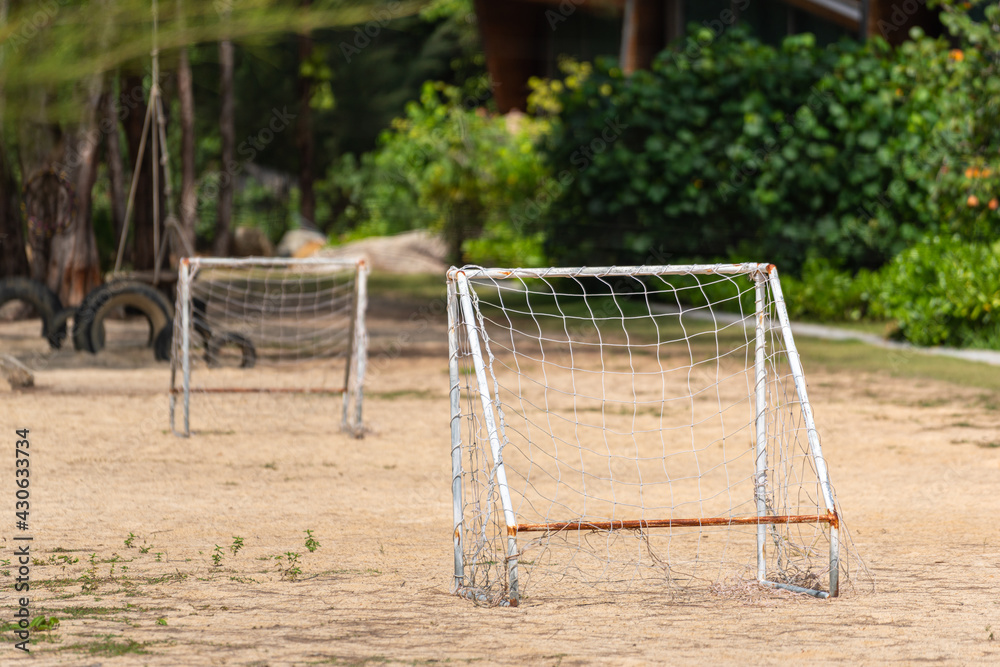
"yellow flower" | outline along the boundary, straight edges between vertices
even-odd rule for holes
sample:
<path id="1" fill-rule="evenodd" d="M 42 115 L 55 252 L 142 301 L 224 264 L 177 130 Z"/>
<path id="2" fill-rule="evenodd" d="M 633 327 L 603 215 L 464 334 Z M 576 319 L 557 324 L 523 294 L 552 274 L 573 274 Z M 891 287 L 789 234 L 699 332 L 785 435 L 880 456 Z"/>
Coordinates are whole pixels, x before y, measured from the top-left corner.
<path id="1" fill-rule="evenodd" d="M 958 49 L 954 49 L 949 52 L 949 57 L 954 60 L 961 63 L 964 59 L 964 54 L 962 50 Z"/>
<path id="2" fill-rule="evenodd" d="M 605 83 L 600 86 L 600 91 L 601 95 L 606 96 L 604 97 L 610 96 L 612 92 L 612 88 L 610 84 Z"/>

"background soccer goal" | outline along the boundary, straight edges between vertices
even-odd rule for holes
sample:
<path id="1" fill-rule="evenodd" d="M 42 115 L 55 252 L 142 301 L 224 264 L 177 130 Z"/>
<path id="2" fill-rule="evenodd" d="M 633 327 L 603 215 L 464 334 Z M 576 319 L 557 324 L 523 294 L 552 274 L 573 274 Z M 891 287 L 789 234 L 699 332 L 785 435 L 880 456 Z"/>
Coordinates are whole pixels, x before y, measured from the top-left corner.
<path id="1" fill-rule="evenodd" d="M 454 512 L 455 591 L 482 604 L 515 605 L 524 594 L 584 596 L 597 589 L 613 592 L 663 585 L 673 592 L 695 585 L 750 581 L 822 597 L 837 596 L 846 560 L 841 555 L 838 513 L 775 267 L 764 264 L 568 269 L 452 269 L 448 274 L 451 422 Z"/>
<path id="2" fill-rule="evenodd" d="M 175 434 L 191 435 L 190 406 L 192 396 L 231 394 L 230 404 L 242 401 L 242 409 L 209 408 L 207 399 L 201 404 L 206 416 L 198 423 L 218 431 L 227 415 L 240 424 L 252 419 L 264 395 L 311 394 L 315 395 L 342 394 L 341 427 L 358 437 L 363 434 L 362 409 L 367 337 L 365 325 L 367 267 L 363 260 L 243 258 L 239 259 L 184 258 L 180 264 L 172 351 L 170 417 Z M 183 419 L 180 430 L 175 425 L 176 401 L 181 396 Z M 312 402 L 309 409 L 329 410 L 327 401 Z"/>

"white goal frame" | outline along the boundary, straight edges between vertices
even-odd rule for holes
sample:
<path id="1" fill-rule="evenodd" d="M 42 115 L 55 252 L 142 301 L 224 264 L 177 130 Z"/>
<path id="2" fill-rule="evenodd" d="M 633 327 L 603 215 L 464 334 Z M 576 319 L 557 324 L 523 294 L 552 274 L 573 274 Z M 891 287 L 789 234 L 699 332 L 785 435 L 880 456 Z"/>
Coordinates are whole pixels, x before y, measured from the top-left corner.
<path id="1" fill-rule="evenodd" d="M 179 320 L 174 332 L 180 332 L 180 340 L 173 341 L 171 358 L 170 421 L 172 431 L 180 437 L 190 437 L 190 399 L 192 392 L 229 393 L 243 393 L 247 392 L 293 394 L 342 394 L 341 429 L 359 439 L 364 434 L 363 411 L 364 377 L 366 372 L 368 335 L 366 325 L 368 264 L 364 258 L 267 258 L 259 257 L 223 258 L 183 257 L 179 263 L 175 316 Z M 214 387 L 210 389 L 191 389 L 191 337 L 193 317 L 191 291 L 192 282 L 200 269 L 237 268 L 243 267 L 286 267 L 293 270 L 325 267 L 354 270 L 355 277 L 349 349 L 346 358 L 343 387 L 324 389 L 269 387 L 251 389 L 240 387 Z M 180 431 L 175 425 L 176 399 L 181 396 L 183 418 Z"/>
<path id="2" fill-rule="evenodd" d="M 809 400 L 799 353 L 796 348 L 776 267 L 772 264 L 748 263 L 740 264 L 633 266 L 576 268 L 526 268 L 504 269 L 475 267 L 451 268 L 447 275 L 454 558 L 453 593 L 486 605 L 517 606 L 521 595 L 519 584 L 519 536 L 525 533 L 543 533 L 639 531 L 710 526 L 756 526 L 756 580 L 764 587 L 784 589 L 821 598 L 836 597 L 840 593 L 841 543 L 838 509 Z M 529 280 L 669 276 L 694 275 L 744 276 L 754 282 L 755 308 L 752 325 L 749 312 L 744 324 L 748 341 L 747 366 L 749 372 L 752 351 L 754 390 L 747 399 L 754 413 L 747 415 L 755 445 L 752 498 L 744 502 L 755 505 L 756 514 L 740 516 L 593 521 L 570 518 L 546 523 L 524 523 L 512 502 L 504 453 L 506 439 L 503 413 L 493 370 L 494 359 L 475 291 L 477 282 L 499 284 L 512 279 Z M 764 357 L 769 335 L 784 343 L 782 353 L 794 382 L 794 398 L 801 410 L 801 425 L 806 434 L 803 450 L 815 471 L 820 497 L 815 514 L 774 516 L 766 504 L 768 479 L 767 458 L 769 444 L 766 383 L 768 368 Z M 474 419 L 482 438 L 482 456 L 490 473 L 491 498 L 501 531 L 506 528 L 506 554 L 499 555 L 493 562 L 506 558 L 506 599 L 497 600 L 467 581 L 467 548 L 468 531 L 464 479 L 473 473 L 465 460 L 469 443 L 462 440 L 467 419 Z M 824 524 L 829 536 L 828 591 L 769 580 L 764 552 L 768 545 L 767 527 L 776 524 Z M 466 377 L 462 377 L 459 356 L 464 358 Z M 463 413 L 463 401 L 476 414 Z M 751 564 L 755 555 L 746 554 Z"/>

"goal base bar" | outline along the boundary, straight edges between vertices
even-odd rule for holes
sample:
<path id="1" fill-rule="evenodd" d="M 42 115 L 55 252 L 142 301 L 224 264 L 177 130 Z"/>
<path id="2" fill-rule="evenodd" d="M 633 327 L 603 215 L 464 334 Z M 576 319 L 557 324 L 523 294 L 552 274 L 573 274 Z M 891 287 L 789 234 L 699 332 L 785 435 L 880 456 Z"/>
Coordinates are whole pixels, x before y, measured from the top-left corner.
<path id="1" fill-rule="evenodd" d="M 454 591 L 456 595 L 481 604 L 490 605 L 495 605 L 501 607 L 518 607 L 518 598 L 507 598 L 497 601 L 490 597 L 483 589 L 463 586 Z"/>
<path id="2" fill-rule="evenodd" d="M 809 595 L 821 599 L 828 599 L 830 596 L 829 592 L 807 588 L 790 584 L 775 582 L 767 580 L 760 580 L 758 584 L 767 587 L 786 590 L 797 593 Z"/>
<path id="3" fill-rule="evenodd" d="M 590 531 L 635 530 L 649 528 L 693 527 L 714 526 L 806 524 L 804 523 L 826 523 L 836 528 L 840 525 L 836 513 L 831 512 L 824 515 L 798 515 L 747 517 L 718 517 L 694 519 L 668 519 L 558 522 L 549 523 L 519 524 L 508 527 L 508 535 L 515 535 L 521 532 L 559 532 L 571 530 Z"/>
<path id="4" fill-rule="evenodd" d="M 243 388 L 191 388 L 190 392 L 207 393 L 273 393 L 296 394 L 329 394 L 336 395 L 346 393 L 346 388 L 329 388 L 325 389 L 315 388 Z M 184 393 L 183 387 L 171 388 L 170 393 L 175 395 Z"/>

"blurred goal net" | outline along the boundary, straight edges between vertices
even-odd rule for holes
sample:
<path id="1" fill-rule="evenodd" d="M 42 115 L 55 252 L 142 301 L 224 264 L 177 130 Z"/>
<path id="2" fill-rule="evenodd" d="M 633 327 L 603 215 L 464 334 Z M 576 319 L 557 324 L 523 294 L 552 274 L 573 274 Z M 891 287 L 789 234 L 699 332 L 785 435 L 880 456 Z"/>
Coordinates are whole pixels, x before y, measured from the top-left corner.
<path id="1" fill-rule="evenodd" d="M 764 264 L 734 265 L 548 269 L 453 269 L 448 273 L 451 423 L 454 517 L 454 592 L 486 605 L 516 605 L 524 595 L 591 595 L 594 588 L 611 592 L 665 586 L 670 591 L 740 579 L 821 597 L 836 596 L 848 561 L 841 553 L 840 521 L 775 268 Z"/>
<path id="2" fill-rule="evenodd" d="M 200 399 L 203 421 L 198 422 L 200 430 L 234 430 L 254 419 L 264 403 L 285 400 L 294 395 L 309 395 L 314 400 L 279 406 L 281 413 L 301 406 L 304 411 L 339 414 L 342 427 L 359 438 L 363 433 L 362 410 L 367 334 L 365 324 L 367 267 L 363 260 L 245 258 L 241 259 L 187 258 L 180 263 L 172 349 L 170 418 L 175 434 L 191 435 L 191 399 Z M 339 410 L 331 410 L 328 395 L 343 396 Z M 181 424 L 175 424 L 180 399 Z M 284 417 L 294 422 L 292 413 Z"/>

